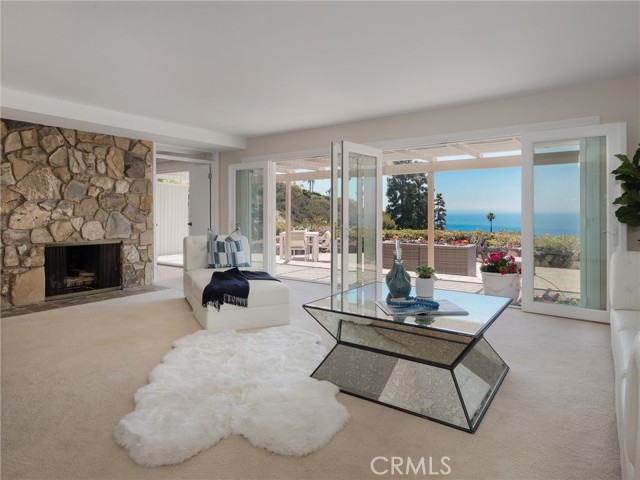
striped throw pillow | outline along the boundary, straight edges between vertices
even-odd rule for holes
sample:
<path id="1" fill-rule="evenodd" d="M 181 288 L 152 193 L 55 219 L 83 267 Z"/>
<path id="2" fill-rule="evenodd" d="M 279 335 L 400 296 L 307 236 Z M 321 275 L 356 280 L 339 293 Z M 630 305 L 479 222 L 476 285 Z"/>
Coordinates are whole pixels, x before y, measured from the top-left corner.
<path id="1" fill-rule="evenodd" d="M 242 236 L 240 230 L 236 229 L 221 241 L 219 236 L 209 229 L 207 238 L 208 260 L 208 268 L 242 267 L 246 267 L 250 266 L 243 248 Z"/>

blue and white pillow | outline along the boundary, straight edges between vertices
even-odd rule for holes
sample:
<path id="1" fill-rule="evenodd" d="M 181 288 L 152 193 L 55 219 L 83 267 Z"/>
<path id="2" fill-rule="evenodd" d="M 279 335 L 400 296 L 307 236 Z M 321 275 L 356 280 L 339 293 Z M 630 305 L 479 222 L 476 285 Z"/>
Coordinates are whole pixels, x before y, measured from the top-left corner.
<path id="1" fill-rule="evenodd" d="M 240 230 L 236 229 L 223 240 L 218 240 L 219 236 L 214 232 L 209 230 L 207 236 L 208 264 L 208 268 L 242 267 L 246 267 L 250 266 L 243 248 L 242 236 Z"/>

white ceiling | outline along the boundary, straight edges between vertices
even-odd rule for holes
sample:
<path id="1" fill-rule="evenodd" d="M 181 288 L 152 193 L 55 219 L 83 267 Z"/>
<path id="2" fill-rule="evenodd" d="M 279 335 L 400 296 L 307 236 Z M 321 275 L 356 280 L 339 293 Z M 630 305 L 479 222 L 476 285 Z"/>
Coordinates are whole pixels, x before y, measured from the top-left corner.
<path id="1" fill-rule="evenodd" d="M 117 127 L 118 121 L 132 129 L 183 132 L 183 139 L 195 138 L 218 148 L 242 147 L 244 138 L 465 103 L 640 74 L 640 2 L 98 2 L 1 2 L 1 78 L 3 114 L 26 112 L 71 117 Z"/>

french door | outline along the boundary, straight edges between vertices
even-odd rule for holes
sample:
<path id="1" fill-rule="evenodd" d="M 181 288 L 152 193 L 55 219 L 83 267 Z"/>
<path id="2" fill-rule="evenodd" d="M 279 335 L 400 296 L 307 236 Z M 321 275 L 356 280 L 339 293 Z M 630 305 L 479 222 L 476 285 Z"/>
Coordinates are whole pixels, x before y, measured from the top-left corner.
<path id="1" fill-rule="evenodd" d="M 331 225 L 332 233 L 331 263 L 332 267 L 331 287 L 334 294 L 361 285 L 382 280 L 382 151 L 374 148 L 344 141 L 332 143 Z"/>
<path id="2" fill-rule="evenodd" d="M 270 162 L 260 162 L 256 163 L 237 164 L 229 166 L 229 211 L 228 215 L 229 223 L 229 233 L 237 227 L 248 239 L 251 251 L 251 265 L 253 269 L 266 271 L 275 275 L 274 237 L 270 232 L 275 232 L 274 214 L 275 210 L 275 189 L 274 164 Z"/>
<path id="3" fill-rule="evenodd" d="M 610 257 L 614 251 L 626 249 L 626 229 L 616 219 L 612 202 L 619 194 L 619 188 L 610 172 L 620 164 L 614 155 L 626 151 L 626 123 L 616 123 L 534 132 L 522 135 L 522 213 L 522 310 L 593 321 L 608 322 L 607 282 Z"/>

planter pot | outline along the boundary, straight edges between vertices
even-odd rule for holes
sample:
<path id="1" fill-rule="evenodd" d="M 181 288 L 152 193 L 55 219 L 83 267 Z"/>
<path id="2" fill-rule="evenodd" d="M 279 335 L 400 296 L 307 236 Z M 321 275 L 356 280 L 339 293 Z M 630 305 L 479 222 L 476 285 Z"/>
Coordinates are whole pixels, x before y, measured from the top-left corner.
<path id="1" fill-rule="evenodd" d="M 437 273 L 470 276 L 476 276 L 476 244 L 464 245 L 438 245 L 435 245 L 435 262 L 434 267 Z M 402 257 L 405 269 L 409 271 L 414 271 L 417 266 L 421 264 L 428 264 L 428 244 L 415 244 L 401 243 Z M 393 265 L 395 250 L 395 242 L 387 241 L 383 243 L 383 269 L 391 269 Z"/>
<path id="2" fill-rule="evenodd" d="M 417 277 L 416 280 L 416 297 L 423 298 L 433 298 L 434 294 L 434 282 L 435 284 L 434 278 L 421 278 Z"/>
<path id="3" fill-rule="evenodd" d="M 520 292 L 520 275 L 515 273 L 503 275 L 499 273 L 485 272 L 481 272 L 484 294 L 497 296 L 508 297 L 512 299 L 511 303 L 517 303 Z"/>
<path id="4" fill-rule="evenodd" d="M 476 244 L 470 244 L 468 245 L 435 245 L 435 263 L 434 268 L 437 273 L 468 276 L 476 276 Z M 421 263 L 428 263 L 427 260 Z"/>

